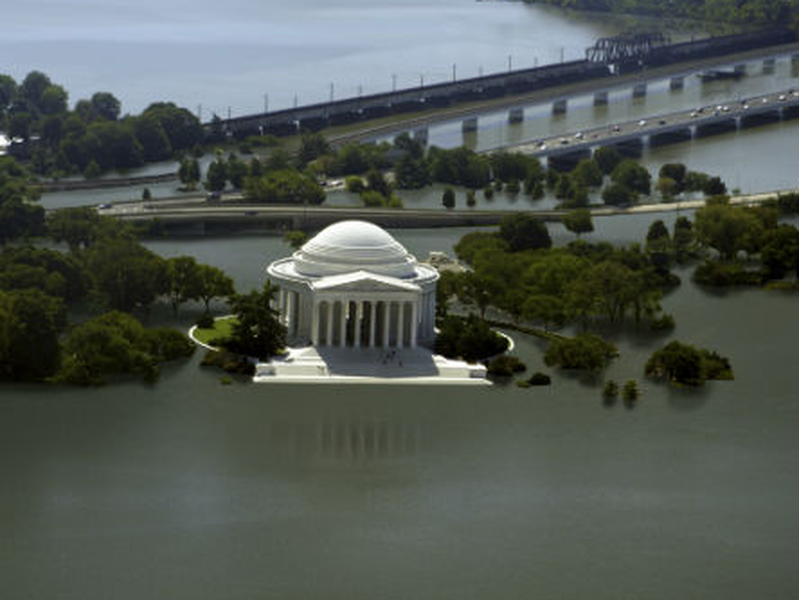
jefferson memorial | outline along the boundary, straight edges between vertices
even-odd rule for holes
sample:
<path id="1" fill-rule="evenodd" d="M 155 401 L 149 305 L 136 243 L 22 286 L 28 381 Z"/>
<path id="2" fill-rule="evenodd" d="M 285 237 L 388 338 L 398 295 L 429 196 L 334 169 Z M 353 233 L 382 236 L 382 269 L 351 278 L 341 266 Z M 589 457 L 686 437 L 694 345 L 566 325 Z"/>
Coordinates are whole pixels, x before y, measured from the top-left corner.
<path id="1" fill-rule="evenodd" d="M 256 366 L 255 381 L 310 381 L 335 380 L 414 383 L 419 382 L 472 383 L 484 382 L 485 367 L 434 355 L 431 350 L 435 337 L 436 285 L 439 275 L 434 267 L 421 263 L 386 231 L 370 222 L 352 220 L 335 223 L 323 230 L 288 257 L 274 261 L 266 269 L 268 278 L 280 291 L 275 306 L 287 330 L 288 354 Z"/>
<path id="2" fill-rule="evenodd" d="M 343 221 L 327 227 L 291 256 L 273 262 L 267 269 L 269 279 L 280 288 L 278 310 L 288 330 L 288 339 L 291 346 L 311 344 L 316 347 L 412 348 L 418 345 L 432 345 L 434 332 L 437 271 L 432 267 L 421 263 L 381 227 L 364 221 Z"/>

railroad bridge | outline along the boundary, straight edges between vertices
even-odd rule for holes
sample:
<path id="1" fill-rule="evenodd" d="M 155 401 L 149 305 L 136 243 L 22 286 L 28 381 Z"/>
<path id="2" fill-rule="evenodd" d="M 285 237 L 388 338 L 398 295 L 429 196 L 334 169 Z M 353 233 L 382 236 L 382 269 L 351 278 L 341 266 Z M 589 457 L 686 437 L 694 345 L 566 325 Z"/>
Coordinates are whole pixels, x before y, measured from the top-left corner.
<path id="1" fill-rule="evenodd" d="M 217 118 L 204 126 L 238 138 L 259 134 L 290 135 L 303 131 L 316 131 L 332 125 L 341 125 L 391 115 L 441 108 L 460 103 L 498 98 L 527 93 L 568 84 L 595 80 L 599 89 L 617 73 L 729 54 L 794 42 L 797 38 L 796 33 L 786 28 L 771 28 L 765 30 L 671 44 L 665 36 L 655 34 L 603 39 L 587 50 L 586 59 L 500 73 L 405 89 L 226 119 Z M 523 120 L 522 108 L 509 111 L 509 121 L 514 122 Z M 477 122 L 476 118 L 464 120 L 464 129 L 476 128 Z M 634 95 L 645 95 L 645 84 L 633 90 Z M 606 102 L 608 92 L 598 94 L 596 103 Z M 565 100 L 554 105 L 555 112 L 565 110 Z M 682 81 L 675 80 L 672 85 L 679 85 Z"/>

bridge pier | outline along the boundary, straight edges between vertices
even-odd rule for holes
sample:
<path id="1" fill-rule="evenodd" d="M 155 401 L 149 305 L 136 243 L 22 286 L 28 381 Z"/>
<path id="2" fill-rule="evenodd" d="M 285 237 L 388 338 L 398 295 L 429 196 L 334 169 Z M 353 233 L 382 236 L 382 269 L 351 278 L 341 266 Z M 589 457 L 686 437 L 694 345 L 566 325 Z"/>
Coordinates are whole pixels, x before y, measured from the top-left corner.
<path id="1" fill-rule="evenodd" d="M 799 105 L 793 105 L 791 106 L 787 106 L 782 108 L 782 118 L 785 120 L 795 119 L 795 118 L 799 117 Z"/>
<path id="2" fill-rule="evenodd" d="M 509 110 L 508 117 L 508 122 L 512 124 L 520 123 L 524 121 L 524 109 L 520 107 L 516 107 L 518 108 L 513 108 Z"/>
<path id="3" fill-rule="evenodd" d="M 736 74 L 740 75 L 744 75 L 745 74 L 747 69 L 745 63 L 742 63 L 734 65 L 733 72 Z"/>
<path id="4" fill-rule="evenodd" d="M 619 153 L 627 157 L 634 158 L 639 158 L 642 156 L 644 144 L 643 135 L 641 137 L 620 142 L 612 145 Z"/>
<path id="5" fill-rule="evenodd" d="M 685 129 L 680 129 L 657 134 L 650 135 L 649 142 L 650 147 L 658 147 L 674 143 L 689 141 L 692 139 L 692 130 L 687 126 Z"/>
<path id="6" fill-rule="evenodd" d="M 698 138 L 730 132 L 737 130 L 737 120 L 735 117 L 723 120 L 696 126 L 695 135 Z"/>
<path id="7" fill-rule="evenodd" d="M 647 95 L 647 82 L 640 82 L 635 84 L 632 90 L 632 98 L 641 98 Z"/>
<path id="8" fill-rule="evenodd" d="M 418 142 L 423 146 L 427 146 L 429 139 L 429 131 L 427 127 L 423 128 L 419 128 L 413 131 L 412 135 L 412 139 Z"/>
<path id="9" fill-rule="evenodd" d="M 609 99 L 609 91 L 599 91 L 594 93 L 593 106 L 607 106 Z"/>
<path id="10" fill-rule="evenodd" d="M 763 60 L 763 73 L 773 73 L 775 69 L 776 62 L 776 58 L 770 57 L 772 58 L 767 58 Z"/>
<path id="11" fill-rule="evenodd" d="M 673 91 L 682 90 L 684 87 L 684 77 L 681 76 L 677 77 L 672 77 L 670 80 L 670 90 Z"/>
<path id="12" fill-rule="evenodd" d="M 476 132 L 478 128 L 478 117 L 471 117 L 462 121 L 462 132 L 467 133 L 472 132 Z"/>
<path id="13" fill-rule="evenodd" d="M 556 115 L 560 114 L 564 114 L 567 112 L 568 100 L 566 98 L 557 100 L 553 104 L 552 109 L 552 113 Z"/>
<path id="14" fill-rule="evenodd" d="M 739 121 L 740 128 L 746 128 L 780 121 L 780 109 L 773 109 L 775 110 L 762 111 L 754 113 L 749 113 L 741 115 Z"/>

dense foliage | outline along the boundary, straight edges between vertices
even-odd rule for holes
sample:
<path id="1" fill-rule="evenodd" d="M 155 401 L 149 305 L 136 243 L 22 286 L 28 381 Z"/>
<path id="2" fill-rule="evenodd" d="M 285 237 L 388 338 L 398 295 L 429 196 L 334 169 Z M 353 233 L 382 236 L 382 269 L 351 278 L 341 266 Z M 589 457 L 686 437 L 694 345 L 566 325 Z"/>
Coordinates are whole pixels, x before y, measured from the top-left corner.
<path id="1" fill-rule="evenodd" d="M 505 351 L 508 347 L 508 342 L 506 338 L 494 332 L 485 321 L 474 315 L 463 317 L 451 315 L 443 319 L 439 324 L 440 331 L 436 339 L 435 346 L 436 353 L 452 358 L 460 358 L 470 362 L 496 355 Z"/>
<path id="2" fill-rule="evenodd" d="M 243 355 L 254 357 L 263 360 L 267 360 L 282 350 L 286 344 L 286 327 L 280 322 L 278 313 L 273 307 L 277 288 L 272 286 L 268 280 L 261 291 L 253 290 L 246 294 L 233 295 L 230 299 L 231 310 L 237 316 L 232 329 L 231 337 L 225 344 L 227 349 Z"/>
<path id="3" fill-rule="evenodd" d="M 645 368 L 646 376 L 658 379 L 665 379 L 672 383 L 693 386 L 699 386 L 704 384 L 706 380 L 733 379 L 733 372 L 728 359 L 713 352 L 676 341 L 672 341 L 663 348 L 654 352 L 647 362 Z"/>
<path id="4" fill-rule="evenodd" d="M 751 24 L 784 24 L 792 21 L 799 4 L 796 0 L 670 0 L 666 3 L 662 0 L 525 0 L 526 2 L 548 4 L 573 9 L 609 12 L 638 14 L 672 18 L 677 17 L 701 19 L 706 21 Z"/>
<path id="5" fill-rule="evenodd" d="M 79 100 L 70 111 L 67 91 L 41 72 L 33 71 L 19 84 L 8 75 L 0 75 L 0 127 L 19 142 L 14 151 L 31 158 L 32 167 L 37 174 L 59 176 L 82 173 L 91 178 L 106 170 L 138 167 L 147 162 L 169 159 L 177 153 L 185 152 L 205 140 L 200 121 L 187 110 L 166 102 L 153 103 L 138 115 L 120 115 L 121 103 L 109 92 L 97 92 L 89 99 Z"/>
<path id="6" fill-rule="evenodd" d="M 561 338 L 553 340 L 548 347 L 545 356 L 545 363 L 549 366 L 556 366 L 566 369 L 580 369 L 595 373 L 604 369 L 612 358 L 618 355 L 615 345 L 597 336 L 589 334 L 582 334 L 572 338 Z"/>

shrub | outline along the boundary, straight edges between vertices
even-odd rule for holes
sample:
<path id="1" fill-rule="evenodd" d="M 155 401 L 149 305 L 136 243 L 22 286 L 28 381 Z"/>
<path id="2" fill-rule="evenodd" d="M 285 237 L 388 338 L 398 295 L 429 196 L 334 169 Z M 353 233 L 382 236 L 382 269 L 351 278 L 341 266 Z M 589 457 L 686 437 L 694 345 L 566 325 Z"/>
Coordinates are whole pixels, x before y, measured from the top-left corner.
<path id="1" fill-rule="evenodd" d="M 668 331 L 674 329 L 675 325 L 675 321 L 673 316 L 669 314 L 665 313 L 657 318 L 650 321 L 650 330 L 654 332 L 659 332 Z"/>
<path id="2" fill-rule="evenodd" d="M 365 190 L 365 185 L 363 180 L 361 177 L 352 175 L 354 176 L 347 176 L 345 179 L 345 183 L 347 191 L 359 194 Z"/>
<path id="3" fill-rule="evenodd" d="M 509 377 L 516 373 L 522 372 L 526 369 L 526 365 L 519 360 L 518 357 L 507 355 L 502 355 L 490 361 L 487 371 L 489 375 L 503 377 Z"/>
<path id="4" fill-rule="evenodd" d="M 618 397 L 619 391 L 619 387 L 617 383 L 613 380 L 608 380 L 603 389 L 603 398 L 606 400 L 614 400 Z"/>
<path id="5" fill-rule="evenodd" d="M 441 321 L 440 332 L 435 341 L 435 352 L 449 358 L 462 358 L 468 361 L 473 361 L 502 353 L 508 348 L 508 340 L 491 329 L 486 322 L 475 315 L 471 315 L 467 318 L 451 315 Z"/>
<path id="6" fill-rule="evenodd" d="M 535 386 L 545 386 L 551 384 L 551 380 L 550 376 L 544 373 L 540 372 L 536 372 L 530 377 L 528 381 L 530 385 Z"/>
<path id="7" fill-rule="evenodd" d="M 597 336 L 588 334 L 583 334 L 573 338 L 557 339 L 551 342 L 545 354 L 545 363 L 549 366 L 557 366 L 567 369 L 585 369 L 592 373 L 600 371 L 606 367 L 610 359 L 618 354 L 615 345 Z"/>
<path id="8" fill-rule="evenodd" d="M 634 379 L 630 379 L 626 381 L 622 390 L 622 395 L 624 400 L 629 403 L 638 400 L 640 394 L 638 388 L 637 383 Z"/>

